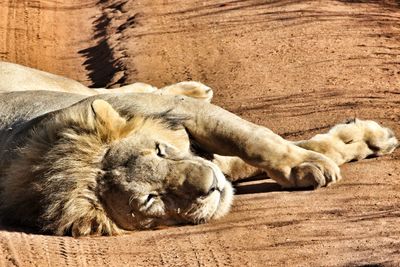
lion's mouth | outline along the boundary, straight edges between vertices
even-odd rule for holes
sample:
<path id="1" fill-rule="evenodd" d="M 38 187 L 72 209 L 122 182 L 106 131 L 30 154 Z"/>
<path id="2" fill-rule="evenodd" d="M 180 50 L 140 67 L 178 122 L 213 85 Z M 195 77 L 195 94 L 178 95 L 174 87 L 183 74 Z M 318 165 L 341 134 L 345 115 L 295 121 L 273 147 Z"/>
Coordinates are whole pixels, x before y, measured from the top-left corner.
<path id="1" fill-rule="evenodd" d="M 202 224 L 222 217 L 228 213 L 232 203 L 234 191 L 230 182 L 226 181 L 223 188 L 219 186 L 212 192 L 211 192 L 206 196 L 200 197 L 194 201 L 189 207 L 183 208 L 176 208 L 174 212 L 163 218 L 153 218 L 151 224 L 149 223 L 147 228 L 157 228 L 165 226 L 192 224 Z"/>
<path id="2" fill-rule="evenodd" d="M 180 196 L 176 195 L 165 199 L 166 206 L 169 207 L 166 215 L 161 218 L 152 217 L 152 223 L 146 225 L 153 225 L 149 228 L 164 226 L 191 224 L 199 224 L 206 223 L 212 220 L 219 219 L 228 213 L 232 204 L 234 191 L 231 183 L 227 181 L 221 170 L 216 165 L 214 166 L 211 162 L 210 167 L 213 171 L 214 177 L 212 184 L 208 193 L 204 195 L 193 198 L 193 196 Z M 187 203 L 185 205 L 179 204 L 185 202 Z"/>

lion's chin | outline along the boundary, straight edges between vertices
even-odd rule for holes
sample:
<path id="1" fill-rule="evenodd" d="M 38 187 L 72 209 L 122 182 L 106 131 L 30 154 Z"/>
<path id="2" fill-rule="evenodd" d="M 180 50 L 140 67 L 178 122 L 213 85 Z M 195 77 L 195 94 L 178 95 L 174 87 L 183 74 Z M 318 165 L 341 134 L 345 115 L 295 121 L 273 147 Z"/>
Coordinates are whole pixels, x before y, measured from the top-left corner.
<path id="1" fill-rule="evenodd" d="M 216 209 L 211 218 L 212 220 L 221 218 L 222 217 L 226 215 L 230 210 L 233 200 L 234 190 L 230 182 L 227 181 L 223 189 L 220 193 L 218 192 L 220 195 L 218 205 Z"/>
<path id="2" fill-rule="evenodd" d="M 141 226 L 142 229 L 161 229 L 165 227 L 180 225 L 191 224 L 200 224 L 204 223 L 221 218 L 228 213 L 231 207 L 233 200 L 234 190 L 230 182 L 226 182 L 223 189 L 220 191 L 216 191 L 212 193 L 208 196 L 204 198 L 200 198 L 192 204 L 189 209 L 181 213 L 179 212 L 173 216 L 168 218 L 152 218 L 147 220 L 144 220 Z"/>

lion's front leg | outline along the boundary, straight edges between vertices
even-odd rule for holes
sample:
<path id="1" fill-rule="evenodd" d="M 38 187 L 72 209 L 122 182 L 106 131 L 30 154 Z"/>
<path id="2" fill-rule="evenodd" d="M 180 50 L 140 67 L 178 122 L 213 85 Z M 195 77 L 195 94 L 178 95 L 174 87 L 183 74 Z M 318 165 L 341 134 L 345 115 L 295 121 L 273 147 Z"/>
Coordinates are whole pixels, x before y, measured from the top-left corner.
<path id="1" fill-rule="evenodd" d="M 274 162 L 268 163 L 263 159 L 264 162 L 247 162 L 252 165 L 261 167 L 266 172 L 269 177 L 273 179 L 285 188 L 299 188 L 312 187 L 317 188 L 330 185 L 341 179 L 340 170 L 338 166 L 330 159 L 319 153 L 311 151 L 305 151 L 297 146 L 292 147 L 292 144 L 285 144 L 283 147 L 282 144 L 278 144 L 273 148 L 275 153 L 271 155 L 270 151 L 266 152 L 268 158 L 270 156 L 274 158 Z"/>
<path id="2" fill-rule="evenodd" d="M 263 170 L 267 173 L 269 177 L 275 180 L 284 187 L 301 188 L 313 186 L 314 187 L 319 187 L 328 185 L 340 179 L 340 171 L 338 167 L 333 161 L 321 154 L 311 151 L 306 150 L 284 139 L 267 128 L 253 124 L 240 118 L 229 112 L 217 107 L 207 105 L 198 109 L 193 115 L 193 119 L 186 121 L 185 125 L 192 137 L 207 150 L 216 154 L 223 156 L 235 156 L 240 158 L 246 163 Z M 183 100 L 181 104 L 177 106 L 176 111 L 183 111 L 187 114 L 189 110 L 195 111 L 196 107 L 192 101 Z"/>
<path id="3" fill-rule="evenodd" d="M 298 166 L 293 167 L 289 170 L 291 174 L 288 177 L 278 173 L 273 170 L 268 172 L 268 169 L 256 167 L 247 163 L 238 157 L 214 155 L 213 163 L 217 165 L 226 176 L 232 182 L 266 173 L 273 179 L 283 186 L 288 188 L 317 187 L 325 186 L 335 182 L 341 178 L 336 167 L 328 164 L 322 159 L 307 160 Z"/>
<path id="4" fill-rule="evenodd" d="M 381 126 L 376 122 L 369 120 L 363 120 L 355 119 L 343 124 L 339 124 L 335 126 L 328 132 L 324 134 L 319 134 L 308 140 L 306 140 L 295 142 L 295 144 L 303 148 L 321 153 L 330 158 L 338 165 L 355 160 L 360 160 L 372 156 L 382 156 L 390 153 L 397 147 L 399 143 L 393 132 L 389 129 Z"/>
<path id="5" fill-rule="evenodd" d="M 322 186 L 326 186 L 341 179 L 337 166 L 322 156 L 323 157 L 316 157 L 305 159 L 302 163 L 292 167 L 288 166 L 287 168 L 283 167 L 283 169 L 272 169 L 256 167 L 252 164 L 247 163 L 238 157 L 215 155 L 213 163 L 220 167 L 221 171 L 226 175 L 228 180 L 232 182 L 251 177 L 265 173 L 284 187 L 289 188 L 297 188 L 312 187 L 317 188 Z"/>

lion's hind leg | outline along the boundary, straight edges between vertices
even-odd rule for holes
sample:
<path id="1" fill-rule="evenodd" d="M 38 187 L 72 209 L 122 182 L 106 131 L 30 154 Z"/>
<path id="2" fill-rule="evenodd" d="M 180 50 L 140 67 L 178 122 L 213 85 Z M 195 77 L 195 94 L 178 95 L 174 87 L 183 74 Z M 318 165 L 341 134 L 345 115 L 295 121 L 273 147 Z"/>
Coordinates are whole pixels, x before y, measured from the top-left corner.
<path id="1" fill-rule="evenodd" d="M 208 102 L 211 102 L 213 95 L 213 90 L 209 87 L 199 82 L 191 81 L 187 81 L 169 85 L 159 89 L 151 85 L 139 82 L 111 89 L 101 88 L 97 88 L 93 89 L 99 94 L 116 93 L 152 93 L 160 95 L 183 95 L 189 97 L 194 98 Z"/>
<path id="2" fill-rule="evenodd" d="M 213 90 L 209 87 L 199 82 L 191 81 L 184 81 L 186 82 L 181 82 L 164 87 L 160 89 L 156 92 L 156 94 L 167 95 L 182 95 L 201 100 L 203 100 L 210 103 L 213 96 Z"/>
<path id="3" fill-rule="evenodd" d="M 339 124 L 330 129 L 328 133 L 317 135 L 308 140 L 299 141 L 294 143 L 299 146 L 306 149 L 321 153 L 333 160 L 338 165 L 351 161 L 358 160 L 373 156 L 381 156 L 391 153 L 400 144 L 391 129 L 380 126 L 376 121 L 355 119 L 343 124 Z"/>
<path id="4" fill-rule="evenodd" d="M 218 155 L 214 155 L 213 163 L 217 165 L 226 176 L 227 179 L 232 182 L 251 177 L 265 173 L 265 171 L 257 167 L 248 164 L 238 157 L 224 156 Z"/>
<path id="5" fill-rule="evenodd" d="M 116 88 L 109 89 L 103 88 L 97 88 L 93 89 L 99 94 L 116 93 L 153 93 L 158 90 L 157 88 L 148 84 L 138 82 L 136 83 L 130 84 Z"/>

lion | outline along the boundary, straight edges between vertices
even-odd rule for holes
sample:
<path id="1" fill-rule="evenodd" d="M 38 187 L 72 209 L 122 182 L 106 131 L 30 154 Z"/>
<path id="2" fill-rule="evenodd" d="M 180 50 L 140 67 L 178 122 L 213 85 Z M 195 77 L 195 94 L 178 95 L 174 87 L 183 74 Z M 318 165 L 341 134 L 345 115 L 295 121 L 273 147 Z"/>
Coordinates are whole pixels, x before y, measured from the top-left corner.
<path id="1" fill-rule="evenodd" d="M 28 83 L 20 84 L 7 73 L 7 63 L 0 63 L 3 93 L 0 94 L 0 216 L 3 222 L 33 227 L 43 233 L 78 236 L 97 235 L 116 235 L 132 231 L 181 224 L 199 224 L 220 218 L 228 213 L 232 204 L 234 192 L 231 182 L 263 172 L 285 188 L 316 188 L 330 185 L 341 179 L 339 165 L 350 161 L 389 154 L 398 146 L 398 141 L 392 131 L 373 121 L 356 119 L 335 126 L 326 133 L 317 135 L 308 140 L 292 142 L 284 139 L 267 128 L 251 123 L 209 102 L 212 91 L 209 87 L 197 82 L 182 82 L 159 90 L 155 89 L 148 93 L 126 92 L 117 88 L 108 94 L 87 88 L 83 93 L 67 85 L 59 85 L 63 90 L 38 90 L 49 88 L 62 78 L 17 65 L 12 65 L 12 71 L 20 69 L 33 80 L 41 80 L 42 89 Z M 18 91 L 20 85 L 26 91 Z"/>

